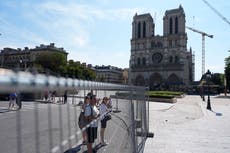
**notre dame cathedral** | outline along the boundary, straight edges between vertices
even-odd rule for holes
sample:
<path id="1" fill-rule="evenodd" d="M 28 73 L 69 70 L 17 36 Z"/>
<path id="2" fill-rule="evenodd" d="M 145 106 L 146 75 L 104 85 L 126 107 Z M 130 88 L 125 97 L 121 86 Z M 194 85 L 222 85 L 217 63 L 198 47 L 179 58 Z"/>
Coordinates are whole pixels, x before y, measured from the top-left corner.
<path id="1" fill-rule="evenodd" d="M 135 14 L 133 18 L 132 27 L 131 52 L 130 61 L 130 69 L 129 80 L 131 84 L 143 86 L 149 86 L 151 90 L 162 88 L 168 88 L 177 86 L 181 87 L 181 86 L 185 87 L 191 84 L 194 79 L 194 59 L 191 48 L 188 51 L 187 46 L 187 35 L 185 29 L 185 14 L 183 9 L 181 5 L 177 9 L 167 10 L 163 18 L 163 36 L 155 35 L 155 25 L 153 19 L 149 13 L 139 15 Z"/>

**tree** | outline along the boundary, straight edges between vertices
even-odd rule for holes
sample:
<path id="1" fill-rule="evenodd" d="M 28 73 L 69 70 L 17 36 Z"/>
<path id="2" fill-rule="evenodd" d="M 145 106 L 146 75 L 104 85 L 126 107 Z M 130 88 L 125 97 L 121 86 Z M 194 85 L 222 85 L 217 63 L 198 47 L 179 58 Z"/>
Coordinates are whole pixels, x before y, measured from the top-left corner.
<path id="1" fill-rule="evenodd" d="M 212 74 L 211 80 L 215 85 L 219 85 L 220 87 L 223 86 L 224 86 L 224 74 L 217 73 L 213 73 L 215 74 Z"/>
<path id="2" fill-rule="evenodd" d="M 66 65 L 67 74 L 69 77 L 73 77 L 78 79 L 89 80 L 95 80 L 96 76 L 95 72 L 89 68 L 83 66 L 78 62 L 74 62 L 73 60 L 69 60 L 67 66 Z"/>
<path id="3" fill-rule="evenodd" d="M 43 53 L 37 56 L 35 61 L 35 65 L 40 65 L 46 70 L 48 70 L 52 72 L 60 74 L 63 71 L 67 61 L 66 61 L 65 57 L 62 53 L 52 52 L 45 52 L 47 53 Z"/>
<path id="4" fill-rule="evenodd" d="M 83 76 L 85 80 L 95 80 L 96 76 L 94 72 L 91 70 L 87 68 L 86 67 L 83 71 Z"/>
<path id="5" fill-rule="evenodd" d="M 47 52 L 49 53 L 44 53 L 37 56 L 36 60 L 34 65 L 39 68 L 40 72 L 44 72 L 44 70 L 48 70 L 53 75 L 60 75 L 64 77 L 68 77 L 86 80 L 95 80 L 96 76 L 95 72 L 89 68 L 82 66 L 79 62 L 75 62 L 72 60 L 70 60 L 67 62 L 64 55 L 60 53 L 53 53 Z"/>
<path id="6" fill-rule="evenodd" d="M 226 58 L 225 59 L 225 74 L 227 85 L 227 87 L 230 91 L 230 56 Z"/>

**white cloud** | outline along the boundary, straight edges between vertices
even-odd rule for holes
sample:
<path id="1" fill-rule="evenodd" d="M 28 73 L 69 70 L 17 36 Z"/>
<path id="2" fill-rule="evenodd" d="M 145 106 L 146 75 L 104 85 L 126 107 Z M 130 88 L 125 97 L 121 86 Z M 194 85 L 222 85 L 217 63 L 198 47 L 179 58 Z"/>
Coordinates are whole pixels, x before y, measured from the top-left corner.
<path id="1" fill-rule="evenodd" d="M 74 42 L 80 46 L 81 47 L 83 47 L 87 45 L 88 39 L 87 37 L 81 36 L 76 36 L 75 35 L 74 39 L 73 43 Z"/>
<path id="2" fill-rule="evenodd" d="M 90 5 L 86 5 L 74 3 L 63 3 L 65 4 L 54 2 L 47 2 L 36 5 L 30 7 L 34 8 L 35 12 L 31 12 L 27 16 L 33 22 L 37 25 L 42 26 L 43 30 L 48 32 L 51 38 L 57 39 L 61 39 L 64 41 L 70 41 L 66 44 L 70 44 L 72 42 L 71 46 L 82 47 L 80 48 L 91 46 L 89 44 L 91 37 L 91 31 L 93 26 L 98 20 L 109 21 L 114 21 L 123 20 L 125 21 L 130 20 L 133 15 L 137 12 L 142 12 L 136 8 L 103 9 Z M 61 37 L 64 33 L 66 37 Z M 25 12 L 26 15 L 29 12 Z"/>
<path id="3" fill-rule="evenodd" d="M 97 6 L 91 5 L 85 5 L 72 2 L 60 3 L 62 2 L 48 2 L 48 1 L 41 3 L 33 3 L 20 5 L 22 12 L 23 13 L 16 16 L 24 19 L 20 22 L 28 22 L 33 28 L 23 28 L 16 26 L 11 22 L 8 30 L 11 29 L 12 33 L 17 33 L 17 37 L 20 38 L 21 43 L 26 46 L 30 46 L 31 40 L 34 44 L 30 47 L 33 47 L 42 43 L 44 44 L 48 44 L 53 41 L 56 45 L 64 47 L 69 53 L 69 59 L 80 60 L 81 62 L 85 62 L 94 64 L 117 65 L 119 60 L 123 57 L 120 53 L 117 55 L 114 54 L 113 59 L 107 57 L 111 57 L 111 52 L 104 53 L 106 52 L 97 46 L 90 44 L 92 41 L 94 26 L 98 23 L 109 21 L 119 21 L 126 22 L 132 19 L 133 16 L 136 12 L 141 13 L 141 9 L 133 8 L 122 8 L 104 9 Z M 95 59 L 96 55 L 98 57 L 96 61 Z M 123 63 L 119 63 L 124 65 L 128 65 Z M 23 45 L 19 45 L 19 47 Z"/>
<path id="4" fill-rule="evenodd" d="M 143 9 L 133 8 L 129 8 L 109 9 L 105 9 L 99 8 L 95 6 L 91 5 L 86 5 L 74 3 L 65 3 L 65 4 L 54 2 L 46 2 L 39 5 L 38 4 L 39 9 L 38 12 L 42 11 L 46 13 L 64 16 L 68 18 L 74 18 L 79 19 L 85 21 L 92 21 L 96 19 L 111 20 L 111 19 L 114 20 L 120 19 L 118 20 L 125 19 L 130 19 L 130 17 L 134 15 L 137 12 L 143 12 Z"/>
<path id="5" fill-rule="evenodd" d="M 107 12 L 106 14 L 108 15 L 108 19 L 110 17 L 111 19 L 118 20 L 116 19 L 123 20 L 130 20 L 133 16 L 134 14 L 138 12 L 138 13 L 142 13 L 143 11 L 143 9 L 141 10 L 137 8 L 123 8 L 119 9 L 114 9 L 105 11 Z"/>

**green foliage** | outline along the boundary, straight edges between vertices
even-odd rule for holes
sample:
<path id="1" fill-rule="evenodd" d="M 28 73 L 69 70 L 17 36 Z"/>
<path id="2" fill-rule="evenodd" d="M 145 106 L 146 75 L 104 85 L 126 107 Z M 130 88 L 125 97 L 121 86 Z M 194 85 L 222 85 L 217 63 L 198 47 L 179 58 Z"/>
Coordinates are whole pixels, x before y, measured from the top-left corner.
<path id="1" fill-rule="evenodd" d="M 226 58 L 225 59 L 225 64 L 226 66 L 230 64 L 230 56 Z"/>
<path id="2" fill-rule="evenodd" d="M 215 85 L 224 86 L 224 74 L 217 73 L 213 73 L 215 74 L 212 74 L 211 80 Z"/>
<path id="3" fill-rule="evenodd" d="M 227 88 L 230 89 L 230 56 L 226 58 L 225 61 L 225 75 L 227 84 Z"/>
<path id="4" fill-rule="evenodd" d="M 94 71 L 81 65 L 80 63 L 76 62 L 72 61 L 74 60 L 69 60 L 67 65 L 66 67 L 67 71 L 67 75 L 70 77 L 74 77 L 78 79 L 91 80 L 95 80 L 96 76 Z"/>
<path id="5" fill-rule="evenodd" d="M 165 91 L 148 91 L 146 95 L 152 98 L 173 98 L 179 96 L 180 96 L 184 93 L 182 92 Z"/>
<path id="6" fill-rule="evenodd" d="M 62 69 L 61 65 L 62 66 L 65 66 L 66 64 L 65 54 L 64 56 L 62 53 L 52 52 L 46 52 L 41 54 L 36 57 L 35 66 L 36 64 L 38 68 L 39 66 L 46 70 L 50 70 L 52 72 L 59 73 Z"/>
<path id="7" fill-rule="evenodd" d="M 170 99 L 176 97 L 178 97 L 184 94 L 183 92 L 179 92 L 167 91 L 147 91 L 145 95 L 150 97 L 151 98 L 166 98 Z M 125 92 L 120 92 L 115 94 L 117 95 L 115 96 L 129 97 L 131 93 Z M 138 96 L 134 94 L 133 94 L 134 97 Z"/>
<path id="8" fill-rule="evenodd" d="M 76 62 L 72 61 L 74 60 L 69 60 L 67 65 L 64 68 L 61 74 L 62 76 L 66 76 L 79 79 L 88 80 L 95 80 L 96 76 L 95 72 L 92 70 L 88 68 L 83 66 L 80 63 Z"/>
<path id="9" fill-rule="evenodd" d="M 86 80 L 95 80 L 96 76 L 95 72 L 92 70 L 83 66 L 78 62 L 74 62 L 73 60 L 70 60 L 67 62 L 64 55 L 60 53 L 53 53 L 47 52 L 49 53 L 44 53 L 40 55 L 37 57 L 35 62 L 34 65 L 38 70 L 40 72 L 44 72 L 47 70 L 53 74 L 59 75 L 65 77 L 69 77 Z"/>

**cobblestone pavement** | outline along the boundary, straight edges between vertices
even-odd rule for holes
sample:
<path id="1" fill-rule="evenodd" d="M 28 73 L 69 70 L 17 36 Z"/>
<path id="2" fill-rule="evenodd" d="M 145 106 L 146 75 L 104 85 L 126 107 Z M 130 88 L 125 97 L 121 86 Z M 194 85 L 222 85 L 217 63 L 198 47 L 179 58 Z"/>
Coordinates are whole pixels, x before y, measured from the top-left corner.
<path id="1" fill-rule="evenodd" d="M 212 111 L 207 110 L 206 107 L 207 103 L 202 101 L 199 96 L 186 96 L 178 100 L 178 102 L 174 104 L 162 103 L 150 102 L 150 131 L 154 133 L 154 139 L 147 139 L 144 153 L 230 153 L 230 97 L 218 96 L 211 96 L 211 101 Z"/>

